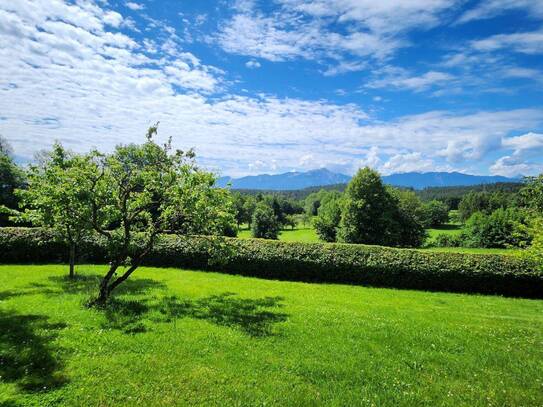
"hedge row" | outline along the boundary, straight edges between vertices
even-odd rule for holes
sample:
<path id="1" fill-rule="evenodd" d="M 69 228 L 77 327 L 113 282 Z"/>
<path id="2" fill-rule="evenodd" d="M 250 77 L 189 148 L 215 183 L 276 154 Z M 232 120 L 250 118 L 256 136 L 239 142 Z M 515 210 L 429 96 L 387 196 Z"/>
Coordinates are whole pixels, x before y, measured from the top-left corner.
<path id="1" fill-rule="evenodd" d="M 536 270 L 531 263 L 513 256 L 443 253 L 372 246 L 339 244 L 297 243 L 252 239 L 215 238 L 198 236 L 183 237 L 165 236 L 145 261 L 145 265 L 205 269 L 256 277 L 302 281 L 359 284 L 377 286 L 460 292 L 473 292 L 537 298 L 543 298 L 543 273 Z M 39 229 L 1 228 L 0 233 L 0 263 L 26 263 L 65 262 L 68 251 L 65 245 L 57 241 L 51 232 Z M 100 239 L 94 238 L 82 244 L 80 262 L 104 262 L 105 248 Z"/>

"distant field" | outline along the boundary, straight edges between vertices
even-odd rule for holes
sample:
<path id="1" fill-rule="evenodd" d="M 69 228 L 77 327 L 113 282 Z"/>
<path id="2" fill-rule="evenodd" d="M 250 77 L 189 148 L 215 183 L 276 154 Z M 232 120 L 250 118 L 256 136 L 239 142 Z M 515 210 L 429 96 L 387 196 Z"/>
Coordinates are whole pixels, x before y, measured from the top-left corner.
<path id="1" fill-rule="evenodd" d="M 283 241 L 292 242 L 320 242 L 315 230 L 313 228 L 305 227 L 306 228 L 302 227 L 292 230 L 289 229 L 280 231 L 279 240 Z M 251 238 L 251 231 L 245 229 L 238 232 L 238 238 L 246 239 L 247 238 Z"/>
<path id="2" fill-rule="evenodd" d="M 307 227 L 301 227 L 294 230 L 284 230 L 280 232 L 279 240 L 289 242 L 322 242 L 318 237 L 314 229 Z M 475 248 L 451 247 L 442 248 L 432 247 L 420 249 L 419 250 L 442 252 L 461 253 L 490 254 L 518 254 L 521 250 L 509 249 L 497 249 Z M 447 224 L 443 228 L 435 229 L 428 229 L 429 234 L 429 238 L 435 237 L 436 235 L 442 233 L 451 234 L 458 234 L 461 232 L 459 224 Z M 246 239 L 251 238 L 251 234 L 250 230 L 245 229 L 238 232 L 238 238 Z"/>
<path id="3" fill-rule="evenodd" d="M 2 265 L 0 271 L 0 406 L 335 406 L 542 406 L 543 364 L 543 301 L 484 296 L 369 288 L 357 286 L 284 282 L 168 268 L 140 268 L 122 287 L 113 307 L 103 311 L 83 307 L 107 266 L 79 266 L 79 277 L 73 283 L 65 279 L 66 265 L 20 266 Z"/>
<path id="4" fill-rule="evenodd" d="M 459 235 L 461 232 L 461 224 L 455 223 L 450 223 L 444 225 L 439 228 L 431 228 L 427 229 L 428 235 L 428 239 L 432 239 L 441 234 L 452 235 Z"/>

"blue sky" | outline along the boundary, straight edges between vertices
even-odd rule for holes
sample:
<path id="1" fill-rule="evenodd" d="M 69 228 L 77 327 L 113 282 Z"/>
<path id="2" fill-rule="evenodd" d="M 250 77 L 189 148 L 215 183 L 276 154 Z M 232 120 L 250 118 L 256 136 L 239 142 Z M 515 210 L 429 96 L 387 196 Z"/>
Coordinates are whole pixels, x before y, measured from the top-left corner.
<path id="1" fill-rule="evenodd" d="M 160 139 L 171 136 L 176 147 L 194 147 L 201 165 L 222 175 L 240 175 L 326 168 L 351 175 L 359 166 L 370 165 L 385 174 L 410 171 L 456 170 L 474 174 L 527 175 L 543 172 L 543 0 L 334 0 L 205 1 L 163 0 L 106 1 L 22 0 L 0 3 L 0 133 L 10 141 L 20 162 L 26 162 L 57 139 L 76 152 L 96 147 L 110 151 L 116 144 L 143 141 L 146 127 L 159 120 Z"/>

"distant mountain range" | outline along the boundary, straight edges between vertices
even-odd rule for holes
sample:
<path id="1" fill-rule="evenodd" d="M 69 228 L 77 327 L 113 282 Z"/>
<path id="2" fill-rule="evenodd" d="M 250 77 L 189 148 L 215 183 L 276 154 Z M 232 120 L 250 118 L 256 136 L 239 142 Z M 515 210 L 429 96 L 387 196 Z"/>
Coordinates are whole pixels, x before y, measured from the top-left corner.
<path id="1" fill-rule="evenodd" d="M 345 183 L 349 181 L 351 177 L 343 174 L 332 172 L 325 168 L 303 172 L 289 172 L 281 174 L 272 175 L 266 174 L 238 178 L 224 177 L 219 178 L 217 182 L 219 186 L 224 187 L 230 182 L 233 189 L 250 189 L 273 190 L 294 190 L 306 188 L 314 186 L 321 186 Z"/>
<path id="2" fill-rule="evenodd" d="M 396 186 L 409 187 L 416 189 L 422 189 L 428 187 L 466 186 L 474 185 L 489 184 L 500 182 L 520 182 L 521 180 L 517 178 L 510 178 L 502 176 L 482 176 L 465 174 L 457 172 L 428 172 L 424 173 L 414 172 L 387 175 L 383 177 L 383 181 L 388 184 Z"/>
<path id="3" fill-rule="evenodd" d="M 351 177 L 344 174 L 332 172 L 325 168 L 303 172 L 290 172 L 273 175 L 265 174 L 238 178 L 224 177 L 219 178 L 217 182 L 218 186 L 224 187 L 230 183 L 233 189 L 280 190 L 295 190 L 318 186 L 322 186 L 347 183 Z M 384 182 L 391 185 L 421 189 L 428 187 L 465 186 L 496 183 L 501 182 L 520 182 L 520 179 L 500 176 L 482 176 L 465 174 L 457 172 L 409 172 L 388 175 L 383 177 Z"/>

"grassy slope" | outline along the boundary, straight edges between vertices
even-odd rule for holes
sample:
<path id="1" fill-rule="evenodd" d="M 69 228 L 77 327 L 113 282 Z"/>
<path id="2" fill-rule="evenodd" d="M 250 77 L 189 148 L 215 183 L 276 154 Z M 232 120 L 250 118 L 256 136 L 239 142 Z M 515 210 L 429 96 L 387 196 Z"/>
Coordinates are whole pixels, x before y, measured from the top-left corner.
<path id="1" fill-rule="evenodd" d="M 0 405 L 113 405 L 294 405 L 457 405 L 542 405 L 543 349 L 543 301 L 327 285 L 270 281 L 211 273 L 146 268 L 137 271 L 120 297 L 117 312 L 106 313 L 81 307 L 96 280 L 91 275 L 104 271 L 104 266 L 81 266 L 79 272 L 86 277 L 68 285 L 63 278 L 66 266 L 0 266 L 0 353 L 4 362 L 0 366 Z M 177 303 L 166 298 L 176 295 Z M 42 393 L 34 390 L 46 386 Z"/>

